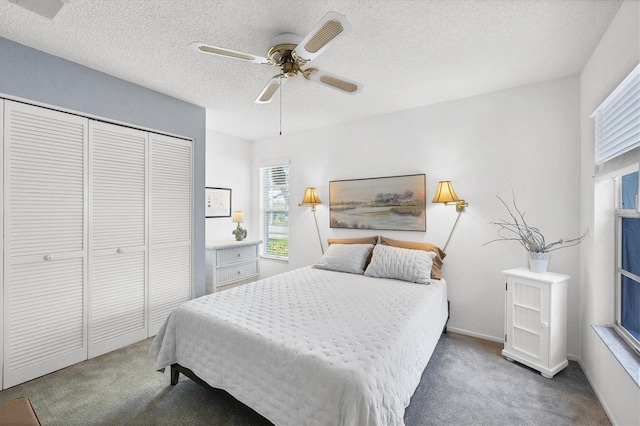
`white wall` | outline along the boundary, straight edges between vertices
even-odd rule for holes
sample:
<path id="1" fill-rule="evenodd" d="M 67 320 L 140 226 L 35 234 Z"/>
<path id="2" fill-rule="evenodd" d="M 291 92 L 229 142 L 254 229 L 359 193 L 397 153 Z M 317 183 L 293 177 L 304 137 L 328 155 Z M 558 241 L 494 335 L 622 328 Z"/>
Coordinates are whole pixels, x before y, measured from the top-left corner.
<path id="1" fill-rule="evenodd" d="M 581 303 L 582 366 L 593 387 L 614 424 L 640 424 L 640 390 L 591 328 L 592 324 L 606 325 L 613 323 L 614 283 L 614 261 L 612 204 L 613 186 L 612 181 L 594 181 L 594 121 L 589 117 L 597 107 L 631 71 L 640 61 L 640 1 L 625 1 L 582 72 L 580 80 L 581 162 L 581 223 L 595 230 L 591 239 L 581 246 L 581 270 L 583 279 L 580 293 Z"/>
<path id="2" fill-rule="evenodd" d="M 232 211 L 240 210 L 245 212 L 245 220 L 248 224 L 252 220 L 251 199 L 251 142 L 207 129 L 206 136 L 206 173 L 205 182 L 207 187 L 232 188 Z M 231 217 L 223 218 L 206 218 L 206 243 L 216 240 L 235 239 L 232 232 L 237 225 L 233 223 Z M 252 228 L 247 225 L 243 225 L 248 231 L 247 239 L 259 239 L 257 228 Z"/>
<path id="3" fill-rule="evenodd" d="M 332 237 L 354 237 L 380 234 L 398 239 L 430 242 L 443 246 L 456 217 L 455 207 L 430 203 L 439 180 L 452 180 L 457 194 L 471 203 L 461 217 L 447 250 L 443 273 L 449 283 L 451 306 L 450 328 L 502 341 L 504 330 L 504 269 L 527 265 L 526 252 L 517 243 L 503 242 L 482 246 L 495 237 L 495 228 L 488 223 L 507 216 L 494 195 L 511 198 L 509 182 L 513 185 L 520 207 L 526 211 L 530 222 L 542 229 L 550 240 L 579 234 L 580 201 L 579 162 L 579 78 L 574 76 L 557 80 L 371 118 L 338 126 L 259 141 L 253 144 L 254 178 L 254 212 L 257 206 L 257 168 L 260 163 L 273 158 L 289 158 L 291 162 L 290 258 L 288 265 L 263 260 L 261 264 L 262 277 L 314 263 L 321 255 L 310 208 L 297 207 L 307 186 L 316 186 L 324 203 L 318 207 L 318 219 L 323 240 Z M 330 229 L 328 225 L 328 183 L 332 180 L 427 173 L 427 233 Z M 549 267 L 551 271 L 569 274 L 573 277 L 569 287 L 569 354 L 578 354 L 580 346 L 579 319 L 579 251 L 577 247 L 553 252 Z"/>

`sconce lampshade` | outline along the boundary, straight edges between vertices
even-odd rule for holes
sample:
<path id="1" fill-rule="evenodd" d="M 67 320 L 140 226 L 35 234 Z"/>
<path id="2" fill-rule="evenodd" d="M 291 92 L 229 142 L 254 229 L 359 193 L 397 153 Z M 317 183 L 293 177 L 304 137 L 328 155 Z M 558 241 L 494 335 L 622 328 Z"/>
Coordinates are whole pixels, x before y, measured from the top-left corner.
<path id="1" fill-rule="evenodd" d="M 437 189 L 436 194 L 432 202 L 435 203 L 444 203 L 446 206 L 453 202 L 456 206 L 456 211 L 459 213 L 463 211 L 464 207 L 468 207 L 468 203 L 465 200 L 459 199 L 452 186 L 451 181 L 440 181 Z"/>
<path id="2" fill-rule="evenodd" d="M 440 181 L 437 189 L 436 194 L 432 202 L 435 203 L 443 203 L 456 202 L 460 201 L 452 186 L 451 181 Z"/>
<path id="3" fill-rule="evenodd" d="M 321 204 L 321 201 L 318 195 L 317 191 L 315 187 L 307 187 L 303 199 L 299 206 L 309 207 L 310 205 L 313 214 L 317 232 L 320 245 L 323 256 L 324 254 L 324 250 L 317 221 L 316 212 L 316 205 Z"/>
<path id="4" fill-rule="evenodd" d="M 244 212 L 242 211 L 234 211 L 232 217 L 232 222 L 237 223 L 244 223 Z"/>
<path id="5" fill-rule="evenodd" d="M 321 204 L 322 203 L 318 195 L 317 191 L 315 187 L 308 187 L 305 192 L 302 202 L 298 205 L 303 206 L 310 206 L 314 211 L 317 204 Z"/>

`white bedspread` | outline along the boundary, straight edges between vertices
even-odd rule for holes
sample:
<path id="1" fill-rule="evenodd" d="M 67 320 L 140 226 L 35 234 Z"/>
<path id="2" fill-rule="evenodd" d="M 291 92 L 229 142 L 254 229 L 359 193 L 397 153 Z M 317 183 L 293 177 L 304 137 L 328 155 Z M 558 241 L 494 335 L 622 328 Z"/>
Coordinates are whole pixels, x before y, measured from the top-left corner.
<path id="1" fill-rule="evenodd" d="M 425 285 L 311 268 L 307 267 L 186 302 L 173 311 L 157 335 L 150 349 L 159 369 L 178 363 L 192 371 L 212 386 L 223 389 L 277 425 L 402 425 L 404 412 L 438 341 L 447 317 L 446 282 L 442 280 Z"/>

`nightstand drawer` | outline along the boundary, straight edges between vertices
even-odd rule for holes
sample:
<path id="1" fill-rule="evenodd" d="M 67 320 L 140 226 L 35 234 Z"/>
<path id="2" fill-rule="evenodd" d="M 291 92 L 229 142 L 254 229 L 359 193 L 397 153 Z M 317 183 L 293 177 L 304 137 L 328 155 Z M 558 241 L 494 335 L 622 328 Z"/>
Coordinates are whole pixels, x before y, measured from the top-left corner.
<path id="1" fill-rule="evenodd" d="M 228 282 L 232 282 L 253 277 L 258 275 L 258 260 L 255 261 L 218 268 L 216 272 L 217 274 L 216 281 L 218 285 L 223 285 Z"/>
<path id="2" fill-rule="evenodd" d="M 222 266 L 235 263 L 247 261 L 253 259 L 257 259 L 257 245 L 255 246 L 249 246 L 233 248 L 229 248 L 222 250 L 217 250 L 217 258 L 216 262 L 217 266 Z"/>
<path id="3" fill-rule="evenodd" d="M 259 251 L 258 246 L 263 242 L 259 240 L 251 240 L 235 241 L 223 240 L 221 241 L 216 241 L 206 245 L 206 259 L 207 263 L 206 276 L 206 293 L 209 294 L 223 289 L 227 289 L 259 279 Z"/>

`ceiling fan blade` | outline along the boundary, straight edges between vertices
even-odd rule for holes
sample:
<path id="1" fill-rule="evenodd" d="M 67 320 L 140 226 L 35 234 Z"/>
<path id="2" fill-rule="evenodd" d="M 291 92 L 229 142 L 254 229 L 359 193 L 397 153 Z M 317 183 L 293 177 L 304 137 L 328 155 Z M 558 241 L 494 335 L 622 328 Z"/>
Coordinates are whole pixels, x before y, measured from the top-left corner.
<path id="1" fill-rule="evenodd" d="M 262 104 L 271 102 L 273 96 L 277 92 L 281 85 L 285 83 L 287 80 L 286 76 L 282 74 L 278 74 L 271 79 L 263 89 L 256 99 L 254 103 Z"/>
<path id="2" fill-rule="evenodd" d="M 271 61 L 267 58 L 245 53 L 197 42 L 193 42 L 188 45 L 189 48 L 198 52 L 236 59 L 259 64 L 271 64 Z"/>
<path id="3" fill-rule="evenodd" d="M 323 71 L 312 69 L 306 70 L 308 72 L 304 74 L 309 80 L 323 85 L 347 94 L 355 95 L 362 91 L 363 87 L 363 84 Z"/>
<path id="4" fill-rule="evenodd" d="M 321 19 L 307 36 L 305 36 L 295 49 L 295 53 L 297 57 L 307 62 L 312 60 L 322 53 L 330 44 L 330 43 L 348 33 L 352 28 L 352 26 L 345 16 L 336 12 L 330 11 Z"/>

